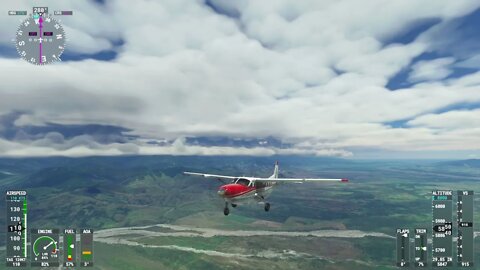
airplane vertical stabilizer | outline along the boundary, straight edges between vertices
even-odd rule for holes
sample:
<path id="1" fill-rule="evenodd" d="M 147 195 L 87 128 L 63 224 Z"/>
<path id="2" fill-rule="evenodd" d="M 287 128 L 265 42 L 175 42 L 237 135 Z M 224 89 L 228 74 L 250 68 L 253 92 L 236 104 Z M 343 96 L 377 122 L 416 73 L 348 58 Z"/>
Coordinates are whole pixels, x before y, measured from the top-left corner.
<path id="1" fill-rule="evenodd" d="M 273 176 L 272 174 L 269 178 L 274 179 L 278 178 L 279 172 L 279 165 L 278 160 L 275 164 Z"/>

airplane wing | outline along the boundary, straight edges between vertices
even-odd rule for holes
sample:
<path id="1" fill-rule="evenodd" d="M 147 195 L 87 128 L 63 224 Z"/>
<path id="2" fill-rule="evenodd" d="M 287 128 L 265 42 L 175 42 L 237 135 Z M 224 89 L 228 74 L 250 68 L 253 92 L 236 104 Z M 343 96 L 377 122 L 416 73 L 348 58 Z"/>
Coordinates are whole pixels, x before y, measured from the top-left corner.
<path id="1" fill-rule="evenodd" d="M 182 172 L 187 175 L 201 176 L 207 178 L 212 178 L 229 179 L 236 179 L 239 177 L 230 176 L 220 175 L 208 174 L 192 172 Z"/>
<path id="2" fill-rule="evenodd" d="M 290 182 L 295 183 L 314 182 L 347 182 L 350 180 L 346 179 L 339 179 L 319 178 L 249 178 L 252 180 L 262 182 Z"/>

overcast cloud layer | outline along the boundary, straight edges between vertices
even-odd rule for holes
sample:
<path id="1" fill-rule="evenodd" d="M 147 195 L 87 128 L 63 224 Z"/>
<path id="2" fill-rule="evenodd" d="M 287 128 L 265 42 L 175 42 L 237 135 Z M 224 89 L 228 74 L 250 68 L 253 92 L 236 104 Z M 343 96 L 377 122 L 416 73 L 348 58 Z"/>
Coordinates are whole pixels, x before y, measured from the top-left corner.
<path id="1" fill-rule="evenodd" d="M 429 153 L 428 157 L 449 157 L 466 158 L 480 156 L 480 50 L 462 34 L 461 21 L 480 7 L 478 0 L 329 1 L 309 0 L 293 1 L 165 0 L 111 1 L 101 4 L 91 1 L 63 1 L 42 1 L 53 10 L 74 10 L 74 16 L 61 18 L 69 38 L 66 53 L 77 60 L 42 67 L 34 66 L 8 54 L 14 34 L 19 22 L 17 17 L 0 16 L 0 51 L 5 51 L 0 62 L 0 156 L 14 156 L 154 154 L 244 155 L 303 154 L 337 156 L 358 156 L 369 151 L 377 153 L 402 152 L 414 158 L 419 151 Z M 238 142 L 225 144 L 192 143 L 186 138 L 207 138 L 211 137 Z M 29 0 L 9 3 L 9 10 L 30 9 Z M 431 21 L 429 25 L 408 41 L 405 36 Z M 115 55 L 110 61 L 94 60 L 104 54 Z M 396 88 L 386 87 L 399 80 Z M 251 146 L 252 139 L 258 146 Z"/>

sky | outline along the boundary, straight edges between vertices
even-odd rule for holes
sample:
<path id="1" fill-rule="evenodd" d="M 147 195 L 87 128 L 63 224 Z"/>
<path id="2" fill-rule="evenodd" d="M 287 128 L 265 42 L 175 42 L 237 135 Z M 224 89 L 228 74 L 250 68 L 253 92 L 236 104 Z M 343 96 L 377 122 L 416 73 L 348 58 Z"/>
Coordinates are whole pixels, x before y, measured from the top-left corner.
<path id="1" fill-rule="evenodd" d="M 74 15 L 59 17 L 69 39 L 61 62 L 45 66 L 35 66 L 20 59 L 12 41 L 22 17 L 6 15 L 9 10 L 31 10 L 31 1 L 19 1 L 3 4 L 0 26 L 0 157 L 120 155 L 309 155 L 354 158 L 446 158 L 457 159 L 480 158 L 480 2 L 476 0 L 294 0 L 236 0 L 189 0 L 83 1 L 63 0 L 35 1 L 35 6 L 48 6 L 51 10 L 72 10 Z"/>

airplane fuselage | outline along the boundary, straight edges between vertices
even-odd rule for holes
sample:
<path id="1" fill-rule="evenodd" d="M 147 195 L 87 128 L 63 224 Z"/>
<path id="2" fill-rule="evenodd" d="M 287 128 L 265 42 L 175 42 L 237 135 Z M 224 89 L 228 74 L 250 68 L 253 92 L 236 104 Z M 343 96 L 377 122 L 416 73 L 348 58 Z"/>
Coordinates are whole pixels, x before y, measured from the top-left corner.
<path id="1" fill-rule="evenodd" d="M 247 180 L 242 182 L 237 180 L 236 183 L 227 184 L 220 187 L 217 193 L 221 197 L 228 203 L 237 204 L 247 203 L 249 201 L 253 201 L 260 202 L 264 201 L 267 196 L 272 192 L 272 190 L 276 183 L 275 182 L 265 183 L 259 183 L 251 182 L 247 179 L 238 179 L 241 180 Z"/>

